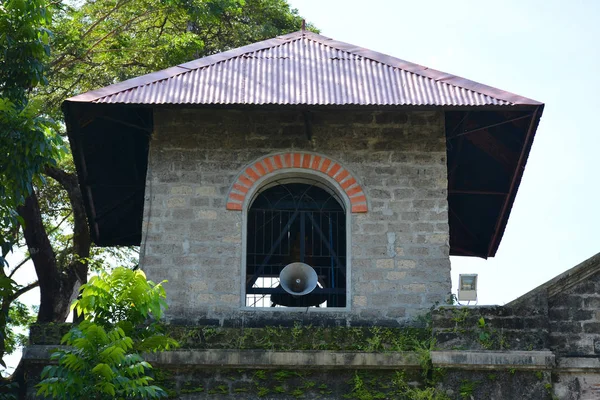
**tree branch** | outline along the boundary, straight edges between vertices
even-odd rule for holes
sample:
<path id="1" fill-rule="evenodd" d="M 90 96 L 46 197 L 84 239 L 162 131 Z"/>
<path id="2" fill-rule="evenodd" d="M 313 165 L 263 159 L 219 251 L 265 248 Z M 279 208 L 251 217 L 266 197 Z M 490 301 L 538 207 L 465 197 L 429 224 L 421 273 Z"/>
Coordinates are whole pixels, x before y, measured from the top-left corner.
<path id="1" fill-rule="evenodd" d="M 31 260 L 31 256 L 28 256 L 20 262 L 17 265 L 10 273 L 8 276 L 8 278 L 12 278 L 12 277 L 20 267 L 30 260 Z"/>
<path id="2" fill-rule="evenodd" d="M 43 282 L 40 285 L 40 309 L 38 315 L 38 322 L 53 322 L 54 318 L 54 305 L 57 295 L 60 295 L 60 281 L 56 278 L 60 275 L 57 266 L 54 252 L 44 227 L 42 219 L 39 205 L 35 191 L 28 196 L 23 205 L 18 208 L 18 212 L 24 221 L 23 233 L 39 282 Z M 3 301 L 3 305 L 9 303 Z"/>
<path id="3" fill-rule="evenodd" d="M 119 2 L 109 11 L 97 20 L 88 28 L 86 32 L 84 32 L 80 38 L 80 40 L 84 38 L 99 24 L 108 18 L 111 14 L 120 9 L 120 8 L 131 0 L 127 0 L 125 1 Z M 50 69 L 57 65 L 61 62 L 69 55 L 68 51 L 59 56 L 52 62 L 50 64 Z"/>
<path id="4" fill-rule="evenodd" d="M 46 166 L 44 173 L 54 179 L 66 190 L 72 207 L 74 220 L 73 239 L 73 244 L 75 252 L 79 259 L 87 259 L 90 254 L 91 241 L 83 199 L 78 183 L 76 175 L 51 166 Z M 78 268 L 79 281 L 85 282 L 87 277 L 87 268 Z"/>
<path id="5" fill-rule="evenodd" d="M 83 60 L 91 53 L 93 49 L 105 40 L 113 35 L 122 29 L 124 29 L 132 23 L 141 18 L 144 17 L 152 12 L 156 12 L 156 10 L 150 9 L 145 12 L 130 19 L 112 30 L 92 44 L 83 55 L 76 57 L 63 65 L 59 65 L 59 61 L 63 61 L 66 55 L 56 62 L 52 64 L 52 68 L 64 68 L 69 66 L 69 64 L 78 60 Z"/>
<path id="6" fill-rule="evenodd" d="M 19 289 L 12 294 L 12 295 L 8 297 L 9 303 L 17 299 L 22 295 L 27 292 L 37 287 L 39 287 L 39 281 L 36 281 L 32 283 Z"/>

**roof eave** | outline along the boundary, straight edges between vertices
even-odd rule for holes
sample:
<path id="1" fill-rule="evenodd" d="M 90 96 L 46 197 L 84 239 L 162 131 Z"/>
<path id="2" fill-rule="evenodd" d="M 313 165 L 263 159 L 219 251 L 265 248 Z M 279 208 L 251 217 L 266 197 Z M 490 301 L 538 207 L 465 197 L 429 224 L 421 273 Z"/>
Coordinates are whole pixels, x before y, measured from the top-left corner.
<path id="1" fill-rule="evenodd" d="M 540 122 L 544 107 L 544 103 L 540 103 L 536 108 L 532 117 L 531 121 L 513 178 L 509 192 L 502 210 L 498 219 L 498 221 L 486 258 L 495 256 L 498 250 L 502 238 L 506 229 L 511 211 L 514 204 L 523 175 L 524 171 L 533 143 L 536 132 Z"/>

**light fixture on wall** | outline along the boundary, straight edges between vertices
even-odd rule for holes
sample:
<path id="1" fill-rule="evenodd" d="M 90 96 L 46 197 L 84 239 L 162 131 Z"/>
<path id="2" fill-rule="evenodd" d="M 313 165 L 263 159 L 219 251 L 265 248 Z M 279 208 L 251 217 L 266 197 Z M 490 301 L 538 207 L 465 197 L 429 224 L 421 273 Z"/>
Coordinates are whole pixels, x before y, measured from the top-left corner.
<path id="1" fill-rule="evenodd" d="M 477 274 L 460 274 L 459 276 L 458 297 L 458 301 L 477 301 Z"/>

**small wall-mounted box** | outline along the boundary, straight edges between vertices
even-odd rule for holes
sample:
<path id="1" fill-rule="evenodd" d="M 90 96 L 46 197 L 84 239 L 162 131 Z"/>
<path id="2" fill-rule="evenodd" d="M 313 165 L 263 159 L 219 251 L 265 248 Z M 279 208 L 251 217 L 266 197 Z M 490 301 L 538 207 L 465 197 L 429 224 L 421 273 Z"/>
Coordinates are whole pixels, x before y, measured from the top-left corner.
<path id="1" fill-rule="evenodd" d="M 460 274 L 459 276 L 458 297 L 458 301 L 477 301 L 477 274 Z"/>

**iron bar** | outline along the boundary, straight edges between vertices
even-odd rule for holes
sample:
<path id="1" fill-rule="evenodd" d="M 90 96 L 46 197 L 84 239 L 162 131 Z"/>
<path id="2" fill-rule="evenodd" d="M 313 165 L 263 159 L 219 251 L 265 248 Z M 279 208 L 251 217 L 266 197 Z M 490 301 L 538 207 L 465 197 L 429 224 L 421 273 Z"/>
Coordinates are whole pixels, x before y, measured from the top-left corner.
<path id="1" fill-rule="evenodd" d="M 276 242 L 271 248 L 269 252 L 263 261 L 261 266 L 250 279 L 247 283 L 247 288 L 253 286 L 256 281 L 260 275 L 264 270 L 265 265 L 267 264 L 274 252 L 277 247 L 283 239 L 288 232 L 288 230 L 294 220 L 295 220 L 299 213 L 299 211 L 295 211 L 286 225 L 284 229 L 281 233 Z"/>
<path id="2" fill-rule="evenodd" d="M 247 289 L 246 293 L 249 294 L 266 294 L 264 295 L 271 294 L 283 294 L 287 293 L 283 288 L 279 287 L 263 287 L 261 288 L 253 287 Z M 310 294 L 330 294 L 334 295 L 339 294 L 345 294 L 345 288 L 322 288 L 316 287 Z"/>
<path id="3" fill-rule="evenodd" d="M 309 218 L 315 226 L 317 232 L 322 239 L 323 242 L 327 248 L 330 252 L 331 255 L 335 258 L 336 262 L 337 265 L 340 271 L 344 276 L 346 275 L 341 263 L 335 251 L 329 244 L 327 241 L 326 237 L 321 230 L 316 224 L 314 220 L 310 215 Z"/>

